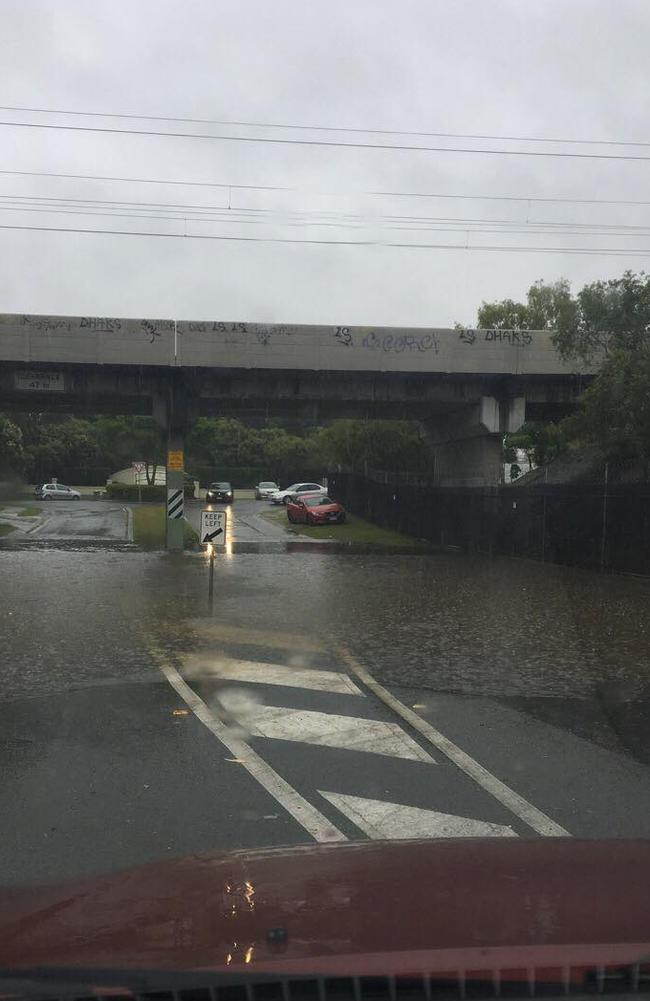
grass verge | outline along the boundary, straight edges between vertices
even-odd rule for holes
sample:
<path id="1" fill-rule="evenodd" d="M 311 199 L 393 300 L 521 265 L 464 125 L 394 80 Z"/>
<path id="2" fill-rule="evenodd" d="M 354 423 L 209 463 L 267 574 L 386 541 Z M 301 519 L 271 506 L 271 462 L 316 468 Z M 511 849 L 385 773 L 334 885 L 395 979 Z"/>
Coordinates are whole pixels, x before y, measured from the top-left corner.
<path id="1" fill-rule="evenodd" d="M 307 526 L 303 524 L 290 524 L 287 519 L 286 511 L 283 507 L 277 510 L 271 510 L 261 513 L 263 517 L 285 527 L 289 531 L 315 539 L 333 540 L 345 543 L 372 544 L 388 546 L 409 546 L 418 547 L 422 544 L 415 538 L 390 530 L 386 529 L 348 513 L 345 524 L 327 524 L 320 526 Z"/>
<path id="2" fill-rule="evenodd" d="M 132 508 L 134 543 L 149 548 L 164 548 L 166 540 L 166 513 L 164 505 L 145 505 Z M 185 521 L 184 526 L 184 540 L 186 549 L 198 541 L 198 536 L 194 529 Z"/>
<path id="3" fill-rule="evenodd" d="M 5 536 L 15 531 L 15 526 L 10 525 L 6 524 L 0 524 L 0 537 Z"/>
<path id="4" fill-rule="evenodd" d="M 18 513 L 20 517 L 35 517 L 41 515 L 41 509 L 37 507 L 33 506 L 26 506 L 25 508 L 21 509 Z"/>

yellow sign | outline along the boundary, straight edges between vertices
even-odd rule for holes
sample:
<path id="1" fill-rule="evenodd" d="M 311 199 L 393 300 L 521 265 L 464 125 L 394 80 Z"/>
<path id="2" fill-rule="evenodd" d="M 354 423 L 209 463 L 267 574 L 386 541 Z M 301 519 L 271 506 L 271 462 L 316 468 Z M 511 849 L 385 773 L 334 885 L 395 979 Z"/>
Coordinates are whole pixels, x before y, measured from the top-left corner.
<path id="1" fill-rule="evenodd" d="M 167 455 L 167 469 L 174 471 L 183 471 L 184 465 L 184 458 L 183 451 L 169 451 Z"/>

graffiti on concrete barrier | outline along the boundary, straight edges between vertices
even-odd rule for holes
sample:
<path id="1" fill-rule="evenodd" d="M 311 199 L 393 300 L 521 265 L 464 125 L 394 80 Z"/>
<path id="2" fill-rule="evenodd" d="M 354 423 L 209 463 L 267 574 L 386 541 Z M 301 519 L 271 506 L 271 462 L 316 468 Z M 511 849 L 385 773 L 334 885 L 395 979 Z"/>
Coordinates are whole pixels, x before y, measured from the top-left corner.
<path id="1" fill-rule="evenodd" d="M 155 324 L 151 321 L 142 319 L 141 322 L 141 326 L 146 333 L 150 337 L 149 343 L 154 343 L 155 339 L 160 337 L 161 335 L 160 331 L 158 331 Z"/>
<path id="2" fill-rule="evenodd" d="M 22 320 L 23 325 L 40 332 L 46 332 L 65 331 L 70 332 L 71 328 L 70 322 L 62 318 L 55 318 L 44 316 L 35 316 L 23 315 Z"/>
<path id="3" fill-rule="evenodd" d="M 120 330 L 122 326 L 121 320 L 115 318 L 101 317 L 82 317 L 80 320 L 80 327 L 83 329 L 89 329 L 95 332 L 112 332 Z"/>
<path id="4" fill-rule="evenodd" d="M 248 324 L 244 322 L 236 322 L 228 323 L 221 321 L 214 321 L 210 323 L 202 323 L 190 324 L 190 329 L 205 332 L 209 330 L 213 332 L 232 333 L 246 333 L 248 329 Z"/>
<path id="5" fill-rule="evenodd" d="M 336 326 L 334 334 L 335 340 L 340 344 L 347 347 L 353 346 L 353 336 L 348 326 Z"/>
<path id="6" fill-rule="evenodd" d="M 459 330 L 459 340 L 468 345 L 473 345 L 479 340 L 483 342 L 488 342 L 526 347 L 532 343 L 533 335 L 531 331 L 524 330 L 504 329 L 493 328 L 484 330 L 480 329 L 463 328 Z"/>
<path id="7" fill-rule="evenodd" d="M 385 334 L 381 336 L 372 331 L 363 338 L 362 347 L 371 350 L 377 351 L 381 350 L 386 353 L 421 352 L 433 351 L 436 355 L 439 351 L 439 343 L 437 337 L 433 334 L 411 335 L 403 335 Z"/>
<path id="8" fill-rule="evenodd" d="M 511 330 L 489 329 L 485 331 L 485 341 L 490 342 L 506 343 L 515 346 L 527 346 L 531 344 L 532 340 L 532 332 L 524 330 Z"/>

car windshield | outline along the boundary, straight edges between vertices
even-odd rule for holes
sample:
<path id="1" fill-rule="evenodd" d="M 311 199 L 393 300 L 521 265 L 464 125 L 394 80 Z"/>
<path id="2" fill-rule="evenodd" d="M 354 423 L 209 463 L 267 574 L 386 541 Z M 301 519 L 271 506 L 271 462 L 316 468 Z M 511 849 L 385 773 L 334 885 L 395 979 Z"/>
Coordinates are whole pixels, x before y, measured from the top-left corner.
<path id="1" fill-rule="evenodd" d="M 650 988 L 650 348 L 650 0 L 186 0 L 5 0 L 0 10 L 0 322 L 0 1001 L 15 996 L 10 971 L 68 971 L 37 996 L 90 1001 L 92 990 L 137 1001 L 411 1001 L 447 1001 L 613 993 Z M 138 983 L 123 983 L 119 971 L 136 969 Z"/>

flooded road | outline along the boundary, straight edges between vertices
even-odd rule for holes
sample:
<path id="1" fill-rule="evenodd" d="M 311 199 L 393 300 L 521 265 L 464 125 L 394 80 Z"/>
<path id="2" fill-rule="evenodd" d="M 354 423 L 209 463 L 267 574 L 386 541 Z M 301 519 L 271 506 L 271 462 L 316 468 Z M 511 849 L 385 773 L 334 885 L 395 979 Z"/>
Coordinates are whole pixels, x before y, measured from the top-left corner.
<path id="1" fill-rule="evenodd" d="M 249 726 L 249 747 L 323 819 L 314 831 L 335 829 L 344 837 L 387 836 L 386 803 L 401 811 L 413 836 L 442 836 L 439 831 L 518 836 L 543 833 L 545 824 L 531 827 L 480 783 L 470 782 L 446 756 L 357 677 L 355 663 L 392 697 L 465 752 L 562 830 L 581 836 L 650 835 L 648 582 L 520 561 L 428 553 L 360 552 L 324 544 L 288 549 L 276 526 L 254 544 L 259 506 L 243 500 L 232 513 L 233 545 L 215 557 L 215 609 L 208 616 L 206 556 L 201 552 L 175 555 L 52 540 L 1 549 L 0 612 L 4 642 L 0 703 L 0 760 L 7 778 L 0 790 L 0 811 L 11 818 L 16 835 L 0 849 L 0 880 L 16 866 L 16 879 L 95 871 L 176 853 L 214 848 L 303 842 L 311 836 L 240 763 L 248 752 L 234 753 L 215 734 L 234 711 L 237 727 Z M 211 733 L 188 707 L 197 696 L 216 720 Z"/>
<path id="2" fill-rule="evenodd" d="M 55 501 L 35 503 L 34 507 L 40 508 L 42 513 L 42 522 L 29 534 L 44 539 L 113 540 L 128 541 L 132 533 L 128 510 L 124 505 L 106 500 L 88 500 L 83 498 L 78 501 Z"/>

